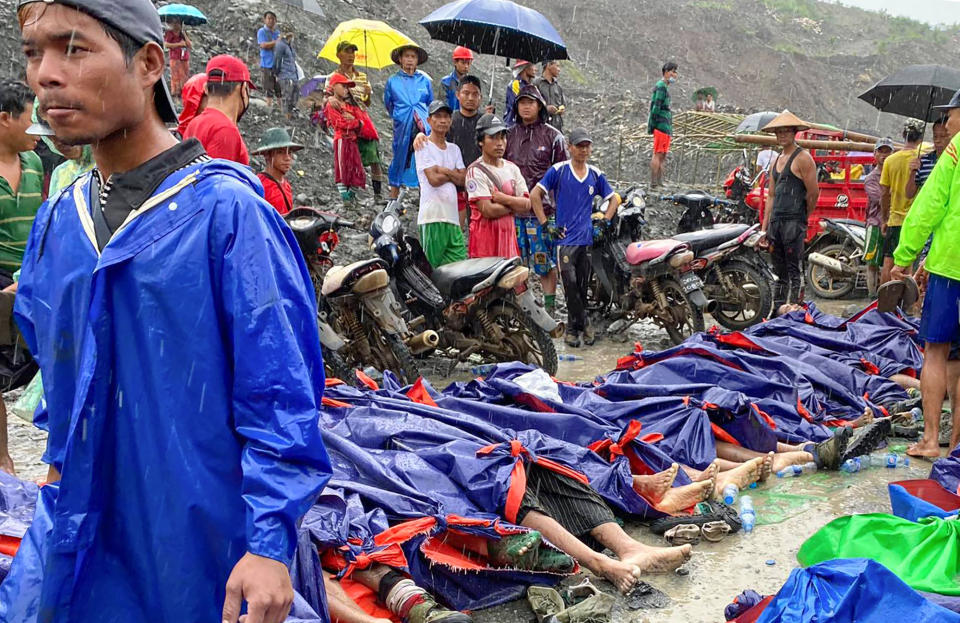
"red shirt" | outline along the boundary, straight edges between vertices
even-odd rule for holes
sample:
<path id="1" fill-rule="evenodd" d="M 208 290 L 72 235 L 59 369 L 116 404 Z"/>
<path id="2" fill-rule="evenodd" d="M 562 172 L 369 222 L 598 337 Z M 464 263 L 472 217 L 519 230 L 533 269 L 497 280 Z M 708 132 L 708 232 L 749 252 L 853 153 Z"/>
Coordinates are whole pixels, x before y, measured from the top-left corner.
<path id="1" fill-rule="evenodd" d="M 264 194 L 266 201 L 276 208 L 281 215 L 285 215 L 293 208 L 292 187 L 288 180 L 284 178 L 280 181 L 278 185 L 275 179 L 262 172 L 257 175 L 264 188 Z"/>
<path id="2" fill-rule="evenodd" d="M 171 60 L 178 60 L 187 61 L 190 57 L 190 50 L 186 47 L 169 49 L 169 56 Z M 182 34 L 178 34 L 171 30 L 167 30 L 164 35 L 164 43 L 179 43 L 184 42 L 184 38 Z"/>
<path id="3" fill-rule="evenodd" d="M 229 160 L 249 167 L 249 153 L 237 126 L 220 111 L 214 108 L 206 108 L 202 113 L 193 119 L 187 127 L 183 138 L 197 138 L 201 143 L 210 157 Z"/>

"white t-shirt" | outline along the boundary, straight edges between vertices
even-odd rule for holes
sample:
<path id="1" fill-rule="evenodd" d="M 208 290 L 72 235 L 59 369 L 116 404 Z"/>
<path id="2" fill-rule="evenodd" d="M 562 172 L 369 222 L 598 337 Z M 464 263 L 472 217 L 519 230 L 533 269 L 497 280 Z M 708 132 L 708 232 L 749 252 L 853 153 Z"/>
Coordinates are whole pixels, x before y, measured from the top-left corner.
<path id="1" fill-rule="evenodd" d="M 757 155 L 757 161 L 756 163 L 759 170 L 768 171 L 771 165 L 776 158 L 777 152 L 772 149 L 767 149 L 760 151 Z"/>
<path id="2" fill-rule="evenodd" d="M 430 140 L 423 148 L 415 152 L 417 173 L 420 187 L 420 199 L 417 225 L 435 223 L 450 223 L 459 226 L 457 187 L 449 181 L 437 187 L 431 185 L 425 173 L 426 169 L 436 166 L 457 170 L 465 168 L 459 146 L 447 141 L 445 149 L 441 149 Z"/>
<path id="3" fill-rule="evenodd" d="M 496 178 L 505 194 L 516 197 L 525 197 L 529 195 L 528 188 L 520 170 L 514 163 L 504 159 L 501 166 L 497 167 L 489 164 L 483 164 Z M 482 199 L 490 199 L 496 186 L 484 172 L 476 166 L 471 166 L 467 171 L 465 184 L 469 200 L 474 201 Z M 478 162 L 483 162 L 481 158 Z"/>

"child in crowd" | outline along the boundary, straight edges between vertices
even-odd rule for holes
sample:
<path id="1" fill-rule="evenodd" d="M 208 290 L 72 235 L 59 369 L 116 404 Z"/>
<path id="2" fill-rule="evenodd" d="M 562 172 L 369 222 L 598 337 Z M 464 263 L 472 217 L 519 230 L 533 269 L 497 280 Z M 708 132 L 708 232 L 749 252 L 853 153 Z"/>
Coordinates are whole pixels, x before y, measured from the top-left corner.
<path id="1" fill-rule="evenodd" d="M 471 210 L 468 247 L 469 257 L 520 257 L 513 215 L 529 213 L 530 201 L 527 187 L 518 166 L 502 158 L 506 149 L 507 128 L 500 119 L 491 114 L 485 114 L 476 124 L 477 140 L 482 152 L 481 158 L 468 167 L 465 183 Z"/>
<path id="2" fill-rule="evenodd" d="M 349 90 L 355 86 L 354 82 L 342 74 L 334 73 L 330 78 L 328 84 L 333 93 L 333 98 L 327 102 L 324 113 L 327 124 L 335 131 L 333 148 L 335 181 L 345 205 L 356 205 L 356 189 L 364 189 L 366 182 L 366 177 L 358 146 L 358 139 L 371 140 L 379 140 L 375 127 L 364 110 L 356 102 Z M 340 106 L 336 107 L 329 102 L 334 98 L 339 102 Z"/>

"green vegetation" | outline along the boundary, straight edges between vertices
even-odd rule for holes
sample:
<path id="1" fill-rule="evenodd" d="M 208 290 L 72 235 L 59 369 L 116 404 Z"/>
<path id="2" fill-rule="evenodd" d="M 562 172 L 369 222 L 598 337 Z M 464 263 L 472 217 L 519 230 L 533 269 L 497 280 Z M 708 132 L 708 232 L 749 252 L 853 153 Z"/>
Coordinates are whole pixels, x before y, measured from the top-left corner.
<path id="1" fill-rule="evenodd" d="M 781 15 L 797 18 L 803 18 L 816 19 L 823 14 L 823 6 L 814 0 L 762 0 L 763 4 L 770 10 Z"/>
<path id="2" fill-rule="evenodd" d="M 774 44 L 773 48 L 777 51 L 786 54 L 803 54 L 804 52 L 798 47 L 790 43 L 781 43 Z"/>
<path id="3" fill-rule="evenodd" d="M 588 77 L 579 69 L 576 63 L 569 61 L 561 61 L 560 65 L 562 69 L 564 80 L 569 81 L 578 85 L 581 86 L 587 85 L 589 81 Z"/>

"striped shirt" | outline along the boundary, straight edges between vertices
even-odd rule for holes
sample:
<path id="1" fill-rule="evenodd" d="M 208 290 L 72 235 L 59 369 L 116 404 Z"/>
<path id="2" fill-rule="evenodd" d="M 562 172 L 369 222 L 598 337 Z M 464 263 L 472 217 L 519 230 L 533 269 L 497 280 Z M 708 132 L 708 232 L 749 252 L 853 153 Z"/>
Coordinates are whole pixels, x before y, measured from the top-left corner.
<path id="1" fill-rule="evenodd" d="M 672 135 L 672 122 L 671 101 L 668 89 L 667 84 L 664 80 L 659 80 L 656 85 L 651 98 L 650 114 L 648 120 L 648 133 L 652 134 L 655 129 L 668 135 Z"/>
<path id="2" fill-rule="evenodd" d="M 42 193 L 43 181 L 42 163 L 38 155 L 32 151 L 20 153 L 21 175 L 17 192 L 13 191 L 11 186 L 5 178 L 0 177 L 0 270 L 12 273 L 20 269 L 23 259 L 26 243 L 36 214 L 43 201 Z"/>
<path id="3" fill-rule="evenodd" d="M 917 172 L 915 177 L 917 192 L 921 189 L 923 185 L 929 177 L 933 170 L 939 157 L 934 149 L 920 157 L 921 167 Z"/>

